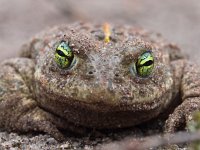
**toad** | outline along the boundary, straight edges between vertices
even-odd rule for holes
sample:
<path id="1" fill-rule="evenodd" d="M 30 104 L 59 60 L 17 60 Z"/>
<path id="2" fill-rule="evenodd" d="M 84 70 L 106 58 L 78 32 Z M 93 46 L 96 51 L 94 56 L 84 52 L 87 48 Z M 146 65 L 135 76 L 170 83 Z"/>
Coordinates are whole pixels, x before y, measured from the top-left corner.
<path id="1" fill-rule="evenodd" d="M 104 26 L 84 23 L 74 23 L 76 24 L 58 26 L 46 30 L 33 37 L 29 42 L 22 46 L 20 56 L 0 62 L 0 127 L 4 128 L 9 131 L 24 132 L 41 131 L 49 134 L 58 140 L 63 140 L 63 135 L 59 129 L 69 130 L 76 132 L 82 132 L 85 128 L 100 129 L 113 129 L 129 127 L 137 125 L 157 117 L 162 113 L 168 112 L 167 110 L 173 105 L 177 106 L 169 115 L 165 125 L 165 132 L 174 132 L 191 119 L 191 114 L 195 111 L 200 109 L 200 70 L 198 66 L 187 60 L 176 45 L 168 42 L 162 38 L 160 34 L 153 33 L 136 27 L 104 24 Z"/>

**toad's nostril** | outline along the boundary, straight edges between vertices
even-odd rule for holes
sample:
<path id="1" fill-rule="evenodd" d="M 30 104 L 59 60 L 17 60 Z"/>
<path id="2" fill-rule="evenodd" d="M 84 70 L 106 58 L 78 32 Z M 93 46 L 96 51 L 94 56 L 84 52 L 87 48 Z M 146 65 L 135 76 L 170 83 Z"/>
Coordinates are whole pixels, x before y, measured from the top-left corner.
<path id="1" fill-rule="evenodd" d="M 88 73 L 89 75 L 93 75 L 94 72 L 93 71 L 89 71 Z"/>
<path id="2" fill-rule="evenodd" d="M 95 70 L 88 70 L 86 74 L 87 77 L 91 78 L 92 76 L 92 79 L 95 75 Z"/>
<path id="3" fill-rule="evenodd" d="M 115 77 L 119 77 L 120 76 L 117 72 L 115 75 Z"/>

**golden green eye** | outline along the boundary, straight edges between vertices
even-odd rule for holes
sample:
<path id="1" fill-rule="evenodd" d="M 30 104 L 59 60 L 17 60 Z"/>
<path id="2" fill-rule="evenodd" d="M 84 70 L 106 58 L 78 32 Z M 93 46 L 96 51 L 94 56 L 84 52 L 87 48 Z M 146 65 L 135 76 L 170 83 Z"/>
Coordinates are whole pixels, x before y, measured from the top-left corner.
<path id="1" fill-rule="evenodd" d="M 55 52 L 55 56 L 54 59 L 58 66 L 63 69 L 68 68 L 69 68 L 74 64 L 75 58 L 73 52 L 69 46 L 68 45 L 66 41 L 61 41 L 59 45 L 57 47 Z"/>
<path id="2" fill-rule="evenodd" d="M 144 52 L 142 55 L 141 54 L 138 58 L 135 64 L 135 69 L 137 74 L 142 77 L 146 77 L 150 75 L 151 74 L 154 67 L 154 58 L 151 52 L 152 51 L 148 51 Z"/>

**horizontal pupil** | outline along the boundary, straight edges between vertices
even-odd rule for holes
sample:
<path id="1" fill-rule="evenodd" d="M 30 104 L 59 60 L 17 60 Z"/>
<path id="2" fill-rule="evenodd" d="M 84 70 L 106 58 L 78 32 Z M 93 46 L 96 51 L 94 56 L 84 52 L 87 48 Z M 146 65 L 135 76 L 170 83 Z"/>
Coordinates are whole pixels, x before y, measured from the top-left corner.
<path id="1" fill-rule="evenodd" d="M 60 50 L 56 50 L 57 53 L 61 56 L 66 57 L 66 55 Z"/>
<path id="2" fill-rule="evenodd" d="M 154 61 L 150 60 L 146 62 L 141 66 L 149 66 L 153 64 L 153 62 Z"/>
<path id="3" fill-rule="evenodd" d="M 67 58 L 69 62 L 73 62 L 72 61 L 74 57 L 74 55 L 73 55 L 70 57 L 66 56 L 61 50 L 56 50 L 57 53 L 61 56 L 66 58 L 66 60 Z"/>

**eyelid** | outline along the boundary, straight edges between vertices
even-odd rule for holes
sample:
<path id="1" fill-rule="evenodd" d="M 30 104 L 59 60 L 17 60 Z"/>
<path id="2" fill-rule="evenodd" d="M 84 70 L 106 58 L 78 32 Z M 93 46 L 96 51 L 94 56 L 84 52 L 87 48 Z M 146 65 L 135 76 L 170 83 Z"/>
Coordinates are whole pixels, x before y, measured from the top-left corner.
<path id="1" fill-rule="evenodd" d="M 152 54 L 152 52 L 153 51 L 149 50 L 142 48 L 143 49 L 133 50 L 134 51 L 129 50 L 125 51 L 127 50 L 123 51 L 122 53 L 123 53 L 123 56 L 121 63 L 124 65 L 130 65 L 132 63 L 136 63 L 139 57 L 143 54 L 147 52 L 151 52 Z M 124 54 L 123 52 L 125 52 Z"/>

